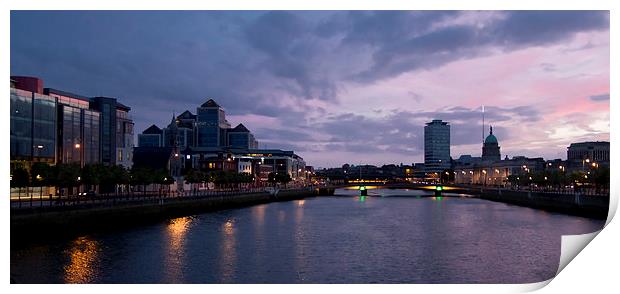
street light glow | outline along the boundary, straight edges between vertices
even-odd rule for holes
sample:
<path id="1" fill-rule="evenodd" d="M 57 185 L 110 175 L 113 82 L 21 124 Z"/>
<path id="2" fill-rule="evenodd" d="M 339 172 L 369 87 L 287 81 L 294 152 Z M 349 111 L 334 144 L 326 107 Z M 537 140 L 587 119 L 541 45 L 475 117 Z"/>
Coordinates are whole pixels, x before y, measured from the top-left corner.
<path id="1" fill-rule="evenodd" d="M 79 149 L 81 146 L 79 143 L 76 143 L 75 146 L 75 148 Z"/>

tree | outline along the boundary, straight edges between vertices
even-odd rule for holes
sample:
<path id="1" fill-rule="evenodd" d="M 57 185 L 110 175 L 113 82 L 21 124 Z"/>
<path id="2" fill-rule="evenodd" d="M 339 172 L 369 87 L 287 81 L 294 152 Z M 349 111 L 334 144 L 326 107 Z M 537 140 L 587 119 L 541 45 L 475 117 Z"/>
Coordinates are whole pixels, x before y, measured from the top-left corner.
<path id="1" fill-rule="evenodd" d="M 42 194 L 42 186 L 49 186 L 54 184 L 55 180 L 54 172 L 54 168 L 47 163 L 37 162 L 32 165 L 30 174 L 31 178 L 31 182 L 33 186 L 40 187 L 40 194 Z"/>
<path id="2" fill-rule="evenodd" d="M 278 173 L 277 172 L 276 177 L 277 182 L 282 183 L 285 185 L 285 189 L 286 187 L 286 186 L 292 179 L 288 173 Z"/>
<path id="3" fill-rule="evenodd" d="M 88 190 L 98 190 L 96 187 L 100 185 L 101 181 L 103 166 L 99 164 L 86 164 L 82 169 L 82 183 L 85 184 Z"/>
<path id="4" fill-rule="evenodd" d="M 272 186 L 276 186 L 275 185 L 278 181 L 278 180 L 275 173 L 271 172 L 268 175 L 268 182 L 272 184 Z"/>
<path id="5" fill-rule="evenodd" d="M 191 185 L 192 185 L 192 191 L 196 189 L 195 188 L 194 185 L 197 184 L 205 182 L 207 175 L 203 172 L 199 170 L 194 169 L 190 169 L 186 174 L 184 180 L 185 178 L 185 182 Z"/>
<path id="6" fill-rule="evenodd" d="M 28 186 L 29 184 L 30 177 L 28 172 L 23 166 L 19 165 L 20 166 L 14 166 L 12 170 L 11 171 L 11 178 L 10 183 L 11 187 L 19 188 L 18 191 L 18 197 L 20 197 L 21 193 L 21 189 Z"/>
<path id="7" fill-rule="evenodd" d="M 174 182 L 174 179 L 170 176 L 168 171 L 164 169 L 158 169 L 152 173 L 152 182 L 153 182 L 159 185 L 159 193 L 161 194 L 163 184 L 164 185 L 169 185 Z"/>
<path id="8" fill-rule="evenodd" d="M 76 163 L 69 163 L 65 164 L 57 164 L 55 172 L 56 176 L 56 181 L 59 187 L 64 188 L 70 189 L 68 194 L 71 194 L 73 187 L 78 186 L 79 182 L 79 178 L 81 175 L 81 171 L 80 166 Z"/>
<path id="9" fill-rule="evenodd" d="M 110 176 L 112 185 L 114 185 L 116 194 L 118 194 L 118 185 L 125 185 L 129 184 L 130 180 L 130 176 L 129 173 L 123 166 L 119 165 L 114 165 L 109 168 Z"/>
<path id="10" fill-rule="evenodd" d="M 507 178 L 508 182 L 513 186 L 515 186 L 519 184 L 519 181 L 520 179 L 518 175 L 509 175 Z"/>
<path id="11" fill-rule="evenodd" d="M 153 172 L 151 169 L 145 168 L 135 168 L 135 167 L 131 169 L 130 174 L 130 184 L 134 186 L 137 186 L 142 185 L 143 187 L 143 193 L 146 193 L 146 186 L 152 183 L 154 178 L 152 176 Z"/>
<path id="12" fill-rule="evenodd" d="M 610 185 L 610 172 L 609 168 L 605 167 L 599 167 L 594 171 L 592 175 L 594 184 L 596 188 L 596 192 L 599 193 L 601 187 L 609 187 Z"/>

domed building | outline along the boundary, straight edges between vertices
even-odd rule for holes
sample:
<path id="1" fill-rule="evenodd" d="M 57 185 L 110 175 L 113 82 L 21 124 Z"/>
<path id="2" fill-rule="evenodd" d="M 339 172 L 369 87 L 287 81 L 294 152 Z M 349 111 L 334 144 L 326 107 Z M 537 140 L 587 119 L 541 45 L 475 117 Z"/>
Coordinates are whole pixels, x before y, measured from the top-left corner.
<path id="1" fill-rule="evenodd" d="M 500 148 L 498 144 L 498 140 L 497 139 L 493 134 L 492 125 L 490 128 L 490 133 L 486 138 L 483 144 L 482 153 L 482 160 L 485 161 L 497 161 L 501 160 Z"/>

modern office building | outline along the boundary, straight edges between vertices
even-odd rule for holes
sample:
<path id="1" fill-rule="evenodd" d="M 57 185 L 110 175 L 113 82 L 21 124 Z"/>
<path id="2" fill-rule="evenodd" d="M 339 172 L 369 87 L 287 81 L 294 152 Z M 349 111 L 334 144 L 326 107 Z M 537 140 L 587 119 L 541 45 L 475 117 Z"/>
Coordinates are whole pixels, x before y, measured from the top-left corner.
<path id="1" fill-rule="evenodd" d="M 163 132 L 160 128 L 155 125 L 151 125 L 150 127 L 144 130 L 142 134 L 138 134 L 138 147 L 163 147 L 163 141 L 162 136 Z"/>
<path id="2" fill-rule="evenodd" d="M 44 93 L 57 101 L 58 110 L 57 115 L 58 123 L 57 134 L 58 142 L 56 150 L 57 152 L 57 162 L 64 163 L 76 162 L 82 164 L 96 163 L 101 162 L 100 151 L 100 122 L 101 114 L 97 111 L 89 108 L 90 101 L 89 98 L 79 95 L 50 88 L 45 88 Z"/>
<path id="3" fill-rule="evenodd" d="M 101 97 L 91 98 L 51 88 L 44 88 L 42 80 L 35 77 L 11 76 L 11 160 L 17 160 L 30 162 L 43 161 L 50 163 L 78 163 L 82 165 L 92 163 L 102 163 L 108 165 L 120 164 L 129 167 L 132 161 L 133 139 L 133 123 L 128 113 L 130 108 L 117 102 L 115 98 L 105 98 Z"/>
<path id="4" fill-rule="evenodd" d="M 213 99 L 210 99 L 197 108 L 196 127 L 196 147 L 218 147 L 227 145 L 226 138 L 226 130 L 230 128 L 230 124 L 226 119 L 224 109 L 219 106 Z"/>
<path id="5" fill-rule="evenodd" d="M 490 125 L 490 131 L 483 144 L 482 151 L 482 161 L 497 161 L 501 160 L 500 148 L 498 142 L 497 138 L 493 134 L 493 129 Z"/>
<path id="6" fill-rule="evenodd" d="M 57 103 L 55 99 L 42 93 L 42 81 L 27 77 L 11 77 L 12 81 L 10 91 L 10 155 L 11 161 L 39 162 L 56 163 L 57 121 Z"/>
<path id="7" fill-rule="evenodd" d="M 441 120 L 434 120 L 431 122 L 425 124 L 424 131 L 424 160 L 426 172 L 441 172 L 451 167 L 450 156 L 450 126 L 448 123 Z"/>
<path id="8" fill-rule="evenodd" d="M 250 149 L 254 149 L 258 148 L 258 143 L 255 139 L 253 135 L 243 124 L 239 124 L 234 128 L 227 131 L 228 139 L 228 146 L 232 148 Z"/>
<path id="9" fill-rule="evenodd" d="M 137 150 L 142 158 L 146 156 L 141 155 L 153 152 L 152 147 L 172 148 L 170 152 L 175 156 L 170 158 L 171 162 L 180 159 L 180 169 L 170 170 L 173 176 L 178 177 L 190 169 L 198 169 L 208 172 L 214 171 L 245 172 L 255 174 L 257 178 L 264 178 L 259 173 L 273 172 L 278 173 L 287 173 L 294 179 L 305 178 L 305 163 L 302 158 L 293 152 L 276 149 L 258 149 L 258 143 L 251 131 L 244 124 L 238 124 L 234 129 L 226 119 L 224 109 L 213 100 L 210 99 L 197 108 L 197 114 L 186 111 L 177 116 L 173 116 L 169 124 L 161 130 L 155 124 L 146 129 L 143 133 L 138 135 L 139 146 Z"/>

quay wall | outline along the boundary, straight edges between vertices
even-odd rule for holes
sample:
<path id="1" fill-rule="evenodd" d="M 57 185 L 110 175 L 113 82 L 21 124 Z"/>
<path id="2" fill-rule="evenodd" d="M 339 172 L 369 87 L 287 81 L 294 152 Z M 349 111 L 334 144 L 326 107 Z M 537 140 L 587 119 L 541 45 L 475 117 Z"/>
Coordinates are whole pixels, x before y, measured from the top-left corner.
<path id="1" fill-rule="evenodd" d="M 609 208 L 609 196 L 598 196 L 579 194 L 563 194 L 533 191 L 520 191 L 496 189 L 471 189 L 470 193 L 476 195 L 482 199 L 524 206 L 532 208 L 541 209 L 569 214 L 600 219 L 607 219 Z"/>
<path id="2" fill-rule="evenodd" d="M 592 195 L 547 192 L 537 191 L 515 190 L 496 188 L 491 187 L 469 186 L 460 185 L 456 186 L 447 185 L 452 189 L 443 191 L 443 193 L 459 193 L 471 195 L 481 199 L 499 202 L 562 213 L 598 219 L 606 219 L 609 211 L 609 195 Z M 382 186 L 386 188 L 399 188 L 420 189 L 427 190 L 428 185 L 422 184 L 389 184 Z"/>
<path id="3" fill-rule="evenodd" d="M 167 219 L 192 215 L 223 209 L 242 207 L 259 204 L 280 201 L 286 201 L 316 196 L 320 193 L 317 189 L 280 190 L 276 197 L 266 192 L 221 196 L 164 198 L 101 204 L 88 204 L 63 207 L 56 206 L 40 207 L 28 209 L 11 210 L 11 236 L 20 239 L 29 235 L 38 235 L 54 232 L 54 235 L 65 232 L 90 232 L 94 230 L 102 230 L 127 226 L 132 224 L 145 223 L 150 223 Z"/>

